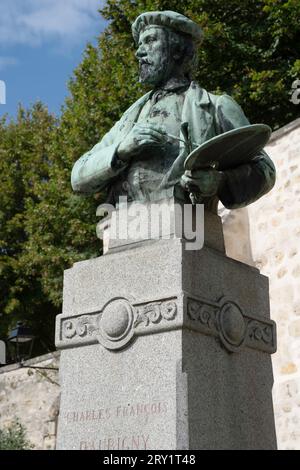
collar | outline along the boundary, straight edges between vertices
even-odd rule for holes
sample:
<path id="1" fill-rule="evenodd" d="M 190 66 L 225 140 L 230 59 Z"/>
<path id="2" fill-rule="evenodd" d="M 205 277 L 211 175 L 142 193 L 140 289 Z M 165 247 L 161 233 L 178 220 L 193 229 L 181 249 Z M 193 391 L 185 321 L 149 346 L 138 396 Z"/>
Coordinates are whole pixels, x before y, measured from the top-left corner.
<path id="1" fill-rule="evenodd" d="M 175 78 L 171 78 L 161 89 L 165 91 L 169 91 L 171 92 L 176 91 L 182 88 L 188 88 L 190 85 L 190 80 L 184 77 L 180 78 L 174 77 Z"/>
<path id="2" fill-rule="evenodd" d="M 166 83 L 161 87 L 158 87 L 152 90 L 151 95 L 159 93 L 165 94 L 168 93 L 176 92 L 187 89 L 190 85 L 191 84 L 190 80 L 184 77 L 180 78 L 175 77 L 173 78 L 172 78 Z"/>

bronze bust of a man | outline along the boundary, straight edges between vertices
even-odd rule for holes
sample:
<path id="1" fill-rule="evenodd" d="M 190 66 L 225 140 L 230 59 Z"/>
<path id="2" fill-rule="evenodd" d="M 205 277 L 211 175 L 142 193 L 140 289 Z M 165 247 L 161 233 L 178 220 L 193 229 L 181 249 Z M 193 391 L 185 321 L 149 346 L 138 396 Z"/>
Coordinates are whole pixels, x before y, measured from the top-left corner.
<path id="1" fill-rule="evenodd" d="M 239 105 L 229 96 L 225 94 L 219 96 L 209 93 L 190 78 L 195 59 L 197 45 L 201 39 L 202 33 L 200 26 L 181 14 L 169 11 L 143 13 L 139 16 L 132 26 L 133 36 L 138 48 L 136 54 L 140 67 L 140 82 L 150 85 L 154 88 L 132 105 L 101 141 L 75 163 L 72 173 L 72 186 L 75 192 L 89 194 L 108 189 L 110 202 L 117 203 L 119 196 L 127 196 L 129 201 L 152 201 L 174 196 L 187 201 L 191 188 L 201 201 L 215 199 L 220 200 L 228 208 L 238 208 L 251 203 L 259 198 L 273 187 L 275 180 L 275 169 L 273 163 L 264 151 L 260 151 L 250 162 L 225 171 L 218 171 L 212 168 L 188 172 L 184 171 L 184 162 L 188 154 L 186 142 L 201 144 L 215 136 L 235 128 L 250 125 Z"/>

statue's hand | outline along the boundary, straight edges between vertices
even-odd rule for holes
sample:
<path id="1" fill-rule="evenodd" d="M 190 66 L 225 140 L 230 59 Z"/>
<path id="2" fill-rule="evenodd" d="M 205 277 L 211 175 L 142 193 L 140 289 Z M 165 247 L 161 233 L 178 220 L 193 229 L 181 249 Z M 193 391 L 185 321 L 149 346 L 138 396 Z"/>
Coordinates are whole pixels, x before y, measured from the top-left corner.
<path id="1" fill-rule="evenodd" d="M 214 169 L 202 169 L 204 170 L 185 171 L 181 178 L 181 184 L 184 189 L 199 196 L 206 197 L 210 197 L 215 196 L 223 185 L 225 181 L 225 176 L 223 172 L 218 171 Z"/>
<path id="2" fill-rule="evenodd" d="M 167 139 L 167 135 L 164 129 L 160 127 L 151 125 L 146 125 L 148 126 L 137 124 L 139 125 L 134 126 L 130 132 L 126 137 L 120 144 L 117 150 L 117 155 L 120 160 L 127 162 L 132 158 L 137 155 L 141 153 L 143 149 L 151 147 L 161 147 L 165 146 Z"/>

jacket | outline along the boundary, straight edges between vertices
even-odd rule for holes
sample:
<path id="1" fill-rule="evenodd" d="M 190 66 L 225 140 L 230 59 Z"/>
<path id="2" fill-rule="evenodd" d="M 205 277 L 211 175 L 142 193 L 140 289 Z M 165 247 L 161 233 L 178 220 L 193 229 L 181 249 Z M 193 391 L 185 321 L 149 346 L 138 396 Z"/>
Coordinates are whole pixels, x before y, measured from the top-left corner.
<path id="1" fill-rule="evenodd" d="M 114 201 L 122 192 L 122 181 L 126 179 L 126 164 L 116 164 L 116 150 L 119 144 L 131 130 L 142 108 L 150 97 L 151 91 L 136 101 L 106 135 L 88 152 L 83 155 L 75 164 L 72 171 L 71 181 L 74 191 L 81 194 L 91 194 L 110 188 Z M 216 95 L 209 93 L 195 82 L 191 82 L 189 89 L 187 90 L 182 111 L 181 135 L 182 139 L 187 129 L 189 139 L 200 144 L 215 136 L 232 129 L 249 125 L 248 121 L 239 105 L 228 95 Z M 226 182 L 218 196 L 225 207 L 231 209 L 245 206 L 253 202 L 269 191 L 275 185 L 275 167 L 265 151 L 261 151 L 250 163 L 244 164 L 234 169 L 226 170 Z M 155 192 L 153 199 L 160 199 L 174 195 L 174 189 L 181 191 L 179 182 L 184 170 L 184 162 L 187 156 L 186 146 L 182 144 L 178 155 L 171 167 L 162 178 L 160 185 Z"/>

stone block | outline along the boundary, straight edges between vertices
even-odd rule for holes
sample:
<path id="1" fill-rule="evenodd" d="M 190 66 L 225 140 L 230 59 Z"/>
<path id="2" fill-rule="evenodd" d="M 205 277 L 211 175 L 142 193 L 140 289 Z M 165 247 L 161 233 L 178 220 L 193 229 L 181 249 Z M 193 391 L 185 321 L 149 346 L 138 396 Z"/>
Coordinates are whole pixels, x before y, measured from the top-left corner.
<path id="1" fill-rule="evenodd" d="M 62 393 L 59 418 L 57 449 L 64 449 L 261 449 L 272 449 L 276 447 L 276 441 L 271 393 L 273 381 L 270 354 L 276 350 L 276 336 L 275 325 L 269 318 L 268 280 L 255 269 L 226 257 L 222 252 L 206 246 L 200 251 L 186 251 L 182 239 L 148 241 L 120 252 L 111 252 L 100 258 L 78 263 L 65 272 L 63 313 L 57 317 L 56 343 L 61 352 L 60 375 Z"/>

